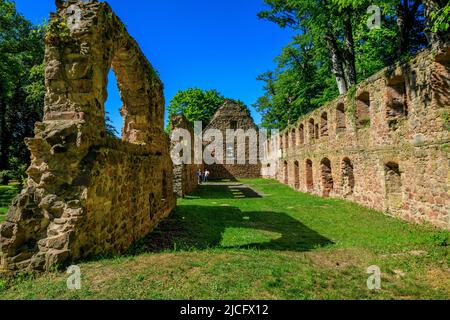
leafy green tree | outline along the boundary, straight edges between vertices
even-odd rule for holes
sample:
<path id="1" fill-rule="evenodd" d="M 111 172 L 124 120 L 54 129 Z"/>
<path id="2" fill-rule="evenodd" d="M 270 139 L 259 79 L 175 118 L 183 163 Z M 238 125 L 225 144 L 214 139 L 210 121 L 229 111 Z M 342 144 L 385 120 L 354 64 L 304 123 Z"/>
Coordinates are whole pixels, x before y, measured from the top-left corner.
<path id="1" fill-rule="evenodd" d="M 256 110 L 262 114 L 262 126 L 266 128 L 277 129 L 282 129 L 289 125 L 294 123 L 300 116 L 318 107 L 338 94 L 337 89 L 334 83 L 333 75 L 329 71 L 329 66 L 325 63 L 317 63 L 318 57 L 324 53 L 318 52 L 304 36 L 297 36 L 292 43 L 283 49 L 282 54 L 275 59 L 277 63 L 277 69 L 274 71 L 269 71 L 259 76 L 257 79 L 265 83 L 264 88 L 265 94 L 257 100 L 254 106 Z"/>
<path id="2" fill-rule="evenodd" d="M 23 168 L 29 161 L 30 156 L 24 142 L 24 138 L 33 136 L 35 122 L 42 118 L 45 90 L 43 57 L 44 59 L 44 49 L 43 36 L 45 32 L 45 28 L 38 26 L 34 26 L 16 11 L 15 4 L 12 0 L 0 0 L 0 154 L 0 170 L 11 170 L 23 172 Z"/>
<path id="3" fill-rule="evenodd" d="M 331 70 L 335 77 L 340 94 L 347 92 L 348 88 L 356 84 L 355 48 L 355 44 L 352 18 L 359 12 L 351 7 L 340 8 L 334 4 L 331 0 L 300 0 L 296 1 L 286 0 L 265 0 L 271 9 L 259 12 L 259 17 L 276 23 L 282 27 L 290 27 L 302 34 L 311 37 L 313 45 L 325 48 L 329 57 Z"/>
<path id="4" fill-rule="evenodd" d="M 439 8 L 431 14 L 431 16 L 433 23 L 431 30 L 436 33 L 439 32 L 445 32 L 450 29 L 450 1 L 445 7 Z"/>
<path id="5" fill-rule="evenodd" d="M 424 7 L 421 0 L 264 0 L 269 9 L 259 13 L 259 17 L 276 23 L 283 28 L 290 28 L 298 32 L 293 42 L 285 47 L 277 59 L 277 70 L 264 73 L 257 79 L 265 82 L 263 97 L 259 98 L 254 107 L 262 114 L 263 126 L 282 129 L 296 121 L 300 115 L 307 113 L 348 90 L 359 82 L 399 59 L 416 53 L 426 46 Z M 368 22 L 372 13 L 367 10 L 372 4 L 381 7 L 381 28 L 368 28 Z M 441 0 L 425 0 L 434 2 Z"/>
<path id="6" fill-rule="evenodd" d="M 438 46 L 445 43 L 448 43 L 450 36 L 450 2 L 447 0 L 424 0 L 424 9 L 426 18 L 427 32 L 428 37 L 433 47 Z"/>
<path id="7" fill-rule="evenodd" d="M 211 118 L 217 110 L 224 102 L 226 98 L 216 90 L 202 90 L 198 88 L 190 88 L 184 91 L 180 91 L 174 96 L 168 107 L 169 118 L 173 115 L 183 115 L 191 122 L 198 121 L 202 121 L 203 125 L 206 126 Z"/>

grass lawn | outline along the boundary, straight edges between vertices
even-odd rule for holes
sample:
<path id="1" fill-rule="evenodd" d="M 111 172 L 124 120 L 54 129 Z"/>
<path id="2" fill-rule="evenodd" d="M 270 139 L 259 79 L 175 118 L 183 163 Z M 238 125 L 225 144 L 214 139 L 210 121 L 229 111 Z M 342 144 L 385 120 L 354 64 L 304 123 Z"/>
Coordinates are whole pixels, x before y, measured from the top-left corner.
<path id="1" fill-rule="evenodd" d="M 9 208 L 6 208 L 0 207 L 0 223 L 4 221 L 6 217 L 6 213 L 8 209 Z"/>
<path id="2" fill-rule="evenodd" d="M 13 278 L 0 280 L 0 297 L 7 299 L 450 299 L 450 278 L 448 248 L 449 232 L 438 231 L 428 226 L 420 226 L 390 218 L 382 214 L 344 201 L 320 198 L 299 193 L 274 181 L 258 179 L 242 181 L 252 188 L 232 187 L 217 185 L 203 186 L 192 196 L 179 201 L 179 206 L 170 218 L 163 222 L 157 230 L 132 248 L 127 255 L 86 261 L 79 264 L 82 274 L 82 290 L 70 291 L 66 289 L 67 274 L 56 272 L 38 276 L 20 274 Z M 367 288 L 367 268 L 373 265 L 379 266 L 382 273 L 381 290 L 372 291 Z"/>
<path id="3" fill-rule="evenodd" d="M 0 185 L 0 223 L 4 221 L 7 217 L 5 215 L 8 209 L 8 207 L 11 203 L 12 199 L 16 196 L 19 191 L 19 187 L 17 185 L 7 186 Z"/>

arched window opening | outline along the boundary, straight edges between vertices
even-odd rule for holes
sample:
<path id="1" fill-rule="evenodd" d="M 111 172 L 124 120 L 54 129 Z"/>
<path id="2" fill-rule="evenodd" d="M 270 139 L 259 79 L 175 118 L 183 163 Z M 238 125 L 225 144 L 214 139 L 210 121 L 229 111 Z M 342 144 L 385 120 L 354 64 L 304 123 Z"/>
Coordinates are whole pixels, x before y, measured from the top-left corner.
<path id="1" fill-rule="evenodd" d="M 295 177 L 294 186 L 297 191 L 300 187 L 300 170 L 299 163 L 300 162 L 296 161 L 294 163 L 294 173 Z"/>
<path id="2" fill-rule="evenodd" d="M 294 129 L 296 128 L 292 129 L 291 134 L 291 147 L 294 148 L 295 148 L 297 144 L 296 129 Z"/>
<path id="3" fill-rule="evenodd" d="M 401 193 L 401 189 L 402 185 L 401 180 L 401 175 L 399 167 L 400 166 L 396 163 L 392 162 L 385 164 L 386 180 L 386 184 L 387 192 L 390 193 Z"/>
<path id="4" fill-rule="evenodd" d="M 308 159 L 306 162 L 305 173 L 305 180 L 307 188 L 308 191 L 311 192 L 314 190 L 313 169 L 313 163 L 312 161 Z"/>
<path id="5" fill-rule="evenodd" d="M 402 185 L 401 174 L 400 169 L 398 164 L 394 162 L 390 162 L 384 165 L 385 175 L 386 197 L 387 204 L 386 206 L 389 213 L 395 214 L 401 210 L 402 206 Z"/>
<path id="6" fill-rule="evenodd" d="M 322 182 L 323 196 L 325 197 L 329 197 L 331 192 L 333 191 L 334 185 L 332 174 L 331 161 L 327 158 L 326 158 L 321 161 L 321 174 Z"/>
<path id="7" fill-rule="evenodd" d="M 336 131 L 338 134 L 346 131 L 346 123 L 345 106 L 343 103 L 339 103 L 336 109 Z"/>
<path id="8" fill-rule="evenodd" d="M 299 128 L 299 133 L 300 143 L 302 146 L 305 142 L 305 137 L 304 126 L 302 123 Z"/>
<path id="9" fill-rule="evenodd" d="M 283 177 L 285 185 L 286 183 L 287 185 L 289 181 L 288 172 L 288 162 L 286 161 L 284 161 L 284 177 Z"/>
<path id="10" fill-rule="evenodd" d="M 309 122 L 309 139 L 311 143 L 315 138 L 315 123 L 314 119 L 310 119 Z"/>
<path id="11" fill-rule="evenodd" d="M 285 142 L 286 150 L 288 150 L 290 146 L 289 141 L 289 134 L 287 131 L 284 136 Z"/>
<path id="12" fill-rule="evenodd" d="M 342 193 L 344 197 L 350 196 L 354 193 L 355 181 L 353 164 L 349 158 L 345 158 L 342 162 Z"/>
<path id="13" fill-rule="evenodd" d="M 107 97 L 104 105 L 105 113 L 105 130 L 107 135 L 112 137 L 121 138 L 122 136 L 123 119 L 120 110 L 123 104 L 121 99 L 120 92 L 115 75 L 112 69 L 108 72 Z"/>
<path id="14" fill-rule="evenodd" d="M 356 102 L 356 125 L 358 129 L 366 128 L 366 127 L 370 126 L 370 105 L 371 105 L 369 92 L 363 92 L 357 97 Z"/>
<path id="15" fill-rule="evenodd" d="M 408 114 L 407 95 L 405 78 L 402 76 L 396 76 L 389 80 L 387 86 L 387 91 L 386 95 L 387 99 L 386 112 L 388 123 L 391 129 L 396 129 L 399 120 L 407 116 Z"/>

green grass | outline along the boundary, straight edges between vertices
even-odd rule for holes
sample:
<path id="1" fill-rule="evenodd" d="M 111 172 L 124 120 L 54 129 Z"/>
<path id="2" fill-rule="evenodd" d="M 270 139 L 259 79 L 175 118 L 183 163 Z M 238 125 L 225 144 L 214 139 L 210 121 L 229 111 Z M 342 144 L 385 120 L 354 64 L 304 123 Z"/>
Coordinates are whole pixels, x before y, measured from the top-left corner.
<path id="1" fill-rule="evenodd" d="M 138 243 L 124 256 L 86 261 L 79 264 L 82 272 L 82 291 L 66 290 L 66 273 L 50 273 L 37 276 L 22 274 L 0 281 L 0 297 L 7 299 L 450 299 L 448 252 L 449 232 L 439 231 L 429 226 L 420 226 L 397 220 L 348 202 L 332 199 L 324 199 L 299 193 L 274 181 L 262 180 L 244 180 L 252 189 L 218 186 L 202 186 L 191 196 L 179 201 L 177 210 L 145 239 Z M 382 290 L 369 291 L 366 283 L 369 276 L 365 271 L 372 265 L 380 266 L 382 273 Z"/>
<path id="2" fill-rule="evenodd" d="M 8 208 L 6 208 L 0 207 L 0 223 L 4 221 L 6 219 L 6 215 Z"/>
<path id="3" fill-rule="evenodd" d="M 4 221 L 6 219 L 6 215 L 5 215 L 11 203 L 13 198 L 16 196 L 19 191 L 19 186 L 17 185 L 6 186 L 0 185 L 0 223 Z"/>
<path id="4" fill-rule="evenodd" d="M 19 191 L 19 186 L 17 185 L 10 185 L 8 186 L 0 185 L 0 207 L 9 207 L 13 199 L 17 194 Z"/>

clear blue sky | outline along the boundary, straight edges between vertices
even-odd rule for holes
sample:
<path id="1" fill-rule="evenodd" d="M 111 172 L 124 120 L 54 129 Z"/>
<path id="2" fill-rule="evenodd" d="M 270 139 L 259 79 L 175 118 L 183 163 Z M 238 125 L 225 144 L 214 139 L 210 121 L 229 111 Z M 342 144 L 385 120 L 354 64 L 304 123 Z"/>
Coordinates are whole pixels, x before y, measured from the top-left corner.
<path id="1" fill-rule="evenodd" d="M 216 89 L 227 97 L 242 100 L 250 107 L 262 93 L 262 83 L 255 80 L 258 75 L 275 67 L 274 58 L 281 52 L 281 48 L 291 41 L 293 33 L 267 21 L 258 19 L 257 13 L 266 7 L 262 0 L 110 0 L 109 2 L 113 9 L 126 25 L 129 32 L 138 42 L 149 60 L 158 72 L 165 85 L 166 105 L 177 92 L 194 86 L 204 89 Z M 18 11 L 34 23 L 39 23 L 48 18 L 50 12 L 55 11 L 54 0 L 16 0 Z M 110 113 L 114 125 L 120 130 L 122 121 L 118 111 L 121 105 L 119 94 L 114 80 L 111 76 L 108 88 L 109 95 L 106 108 Z M 252 114 L 256 122 L 260 123 L 260 116 L 252 109 Z"/>

